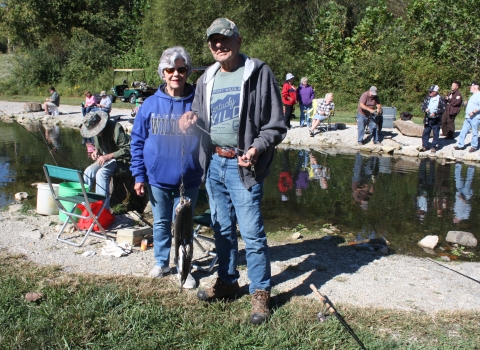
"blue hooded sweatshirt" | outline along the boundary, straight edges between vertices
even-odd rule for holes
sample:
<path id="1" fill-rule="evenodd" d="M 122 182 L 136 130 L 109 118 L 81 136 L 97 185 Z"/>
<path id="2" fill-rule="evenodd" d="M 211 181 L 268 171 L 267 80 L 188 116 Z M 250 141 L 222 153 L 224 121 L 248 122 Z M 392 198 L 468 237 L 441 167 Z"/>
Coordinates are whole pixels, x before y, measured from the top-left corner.
<path id="1" fill-rule="evenodd" d="M 137 183 L 142 182 L 158 188 L 169 189 L 178 189 L 182 180 L 182 173 L 185 188 L 200 187 L 203 171 L 199 161 L 199 137 L 193 133 L 184 134 L 179 130 L 178 121 L 184 113 L 191 110 L 191 106 L 194 96 L 194 89 L 190 84 L 185 85 L 186 96 L 179 98 L 173 98 L 164 92 L 165 83 L 157 91 L 154 95 L 147 98 L 136 115 L 131 135 L 130 151 L 132 156 L 130 169 Z"/>

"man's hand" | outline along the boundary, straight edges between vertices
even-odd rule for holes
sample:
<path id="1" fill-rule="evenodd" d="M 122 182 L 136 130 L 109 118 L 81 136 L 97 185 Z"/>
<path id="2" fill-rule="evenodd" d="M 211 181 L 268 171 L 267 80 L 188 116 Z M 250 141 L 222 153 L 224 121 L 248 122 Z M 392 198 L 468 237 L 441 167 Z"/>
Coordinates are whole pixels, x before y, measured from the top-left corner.
<path id="1" fill-rule="evenodd" d="M 197 123 L 198 118 L 197 114 L 192 111 L 191 111 L 184 113 L 179 120 L 179 128 L 182 133 L 186 133 L 189 128 L 193 126 Z"/>
<path id="2" fill-rule="evenodd" d="M 103 166 L 105 163 L 113 158 L 113 154 L 108 154 L 106 155 L 105 155 L 97 157 L 97 163 L 101 166 Z"/>
<path id="3" fill-rule="evenodd" d="M 95 161 L 97 159 L 98 155 L 97 150 L 93 151 L 91 154 L 91 158 Z"/>
<path id="4" fill-rule="evenodd" d="M 243 167 L 250 167 L 251 165 L 256 163 L 258 157 L 258 153 L 256 149 L 257 148 L 252 147 L 243 155 L 238 157 L 238 164 Z"/>
<path id="5" fill-rule="evenodd" d="M 143 197 L 145 193 L 144 183 L 142 182 L 140 183 L 135 183 L 134 189 L 136 192 L 138 196 Z"/>

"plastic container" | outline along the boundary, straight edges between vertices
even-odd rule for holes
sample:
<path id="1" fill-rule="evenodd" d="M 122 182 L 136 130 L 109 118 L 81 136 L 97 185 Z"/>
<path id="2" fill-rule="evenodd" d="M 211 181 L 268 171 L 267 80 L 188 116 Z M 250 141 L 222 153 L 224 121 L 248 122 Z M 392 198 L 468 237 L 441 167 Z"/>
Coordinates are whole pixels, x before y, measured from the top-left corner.
<path id="1" fill-rule="evenodd" d="M 41 183 L 37 185 L 37 214 L 46 215 L 56 215 L 59 213 L 58 208 L 52 195 L 48 183 Z M 54 190 L 57 195 L 59 194 L 59 184 L 52 184 Z"/>
<path id="2" fill-rule="evenodd" d="M 72 182 L 59 183 L 59 196 L 64 197 L 73 196 L 77 195 L 82 194 L 82 191 L 80 183 Z M 71 211 L 75 204 L 70 202 L 60 201 L 67 211 Z M 63 214 L 64 213 L 59 213 L 59 219 L 63 222 L 67 220 L 67 215 Z M 74 213 L 81 214 L 81 210 L 77 207 Z M 89 186 L 85 184 L 86 191 L 89 191 Z M 73 217 L 74 222 L 78 222 L 78 218 Z"/>

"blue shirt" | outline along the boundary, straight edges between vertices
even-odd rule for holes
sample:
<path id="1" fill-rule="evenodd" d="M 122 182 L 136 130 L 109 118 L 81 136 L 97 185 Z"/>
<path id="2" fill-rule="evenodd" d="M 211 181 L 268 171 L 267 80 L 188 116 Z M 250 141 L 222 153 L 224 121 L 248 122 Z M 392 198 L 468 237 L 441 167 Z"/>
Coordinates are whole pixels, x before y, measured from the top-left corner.
<path id="1" fill-rule="evenodd" d="M 466 117 L 464 118 L 472 118 L 477 117 L 475 118 L 480 118 L 480 91 L 477 91 L 472 95 L 468 101 L 466 108 Z M 471 117 L 470 116 L 469 114 L 475 110 L 478 112 Z"/>

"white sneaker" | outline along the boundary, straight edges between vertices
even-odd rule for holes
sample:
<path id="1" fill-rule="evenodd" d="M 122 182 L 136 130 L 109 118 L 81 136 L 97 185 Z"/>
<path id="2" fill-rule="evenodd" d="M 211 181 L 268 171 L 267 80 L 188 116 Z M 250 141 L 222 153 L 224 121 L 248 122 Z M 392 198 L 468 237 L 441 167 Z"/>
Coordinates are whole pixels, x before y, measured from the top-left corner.
<path id="1" fill-rule="evenodd" d="M 196 288 L 196 282 L 192 275 L 189 273 L 187 277 L 183 286 L 183 288 L 187 289 L 191 289 Z"/>
<path id="2" fill-rule="evenodd" d="M 170 267 L 166 266 L 166 267 L 153 266 L 155 267 L 149 272 L 149 276 L 152 278 L 159 278 L 163 277 L 163 275 L 170 272 Z"/>

